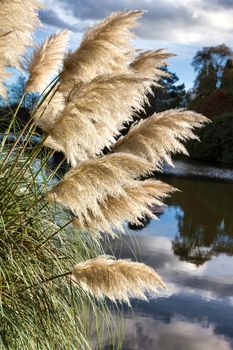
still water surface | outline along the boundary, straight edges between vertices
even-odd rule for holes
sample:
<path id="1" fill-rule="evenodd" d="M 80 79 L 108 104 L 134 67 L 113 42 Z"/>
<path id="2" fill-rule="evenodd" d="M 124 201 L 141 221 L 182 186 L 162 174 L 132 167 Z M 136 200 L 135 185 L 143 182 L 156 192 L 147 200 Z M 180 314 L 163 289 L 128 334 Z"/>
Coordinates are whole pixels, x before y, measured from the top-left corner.
<path id="1" fill-rule="evenodd" d="M 166 201 L 167 207 L 159 216 L 159 220 L 153 220 L 147 223 L 143 229 L 137 230 L 130 230 L 131 235 L 136 238 L 137 242 L 129 236 L 125 236 L 120 243 L 116 243 L 115 249 L 118 257 L 130 258 L 134 259 L 134 253 L 141 260 L 152 267 L 163 277 L 167 284 L 168 290 L 160 293 L 158 297 L 151 299 L 149 303 L 138 301 L 133 301 L 134 316 L 127 315 L 127 326 L 123 350 L 228 350 L 233 349 L 233 191 L 233 183 L 200 178 L 196 179 L 180 178 L 176 176 L 170 176 L 163 179 L 181 190 Z M 111 349 L 111 344 L 107 344 L 105 349 Z"/>

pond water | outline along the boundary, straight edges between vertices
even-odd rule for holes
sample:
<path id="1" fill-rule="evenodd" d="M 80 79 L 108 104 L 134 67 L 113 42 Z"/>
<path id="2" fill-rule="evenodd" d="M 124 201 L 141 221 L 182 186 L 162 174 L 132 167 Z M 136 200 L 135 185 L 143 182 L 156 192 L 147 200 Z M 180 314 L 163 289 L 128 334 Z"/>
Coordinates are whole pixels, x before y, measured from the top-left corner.
<path id="1" fill-rule="evenodd" d="M 206 178 L 182 178 L 172 175 L 168 176 L 162 179 L 181 190 L 166 201 L 167 206 L 159 215 L 159 220 L 151 220 L 140 230 L 129 230 L 130 235 L 126 235 L 119 241 L 114 242 L 114 249 L 117 257 L 129 258 L 141 260 L 155 269 L 167 283 L 168 290 L 160 293 L 158 297 L 152 296 L 149 303 L 136 300 L 132 302 L 133 312 L 130 316 L 126 310 L 125 318 L 127 322 L 123 350 L 228 350 L 233 349 L 233 182 L 229 183 Z M 215 174 L 216 179 L 223 170 L 219 168 Z M 105 349 L 112 349 L 111 344 L 107 344 Z M 204 167 L 203 171 L 205 175 L 208 168 Z M 184 168 L 189 166 L 180 163 Z"/>

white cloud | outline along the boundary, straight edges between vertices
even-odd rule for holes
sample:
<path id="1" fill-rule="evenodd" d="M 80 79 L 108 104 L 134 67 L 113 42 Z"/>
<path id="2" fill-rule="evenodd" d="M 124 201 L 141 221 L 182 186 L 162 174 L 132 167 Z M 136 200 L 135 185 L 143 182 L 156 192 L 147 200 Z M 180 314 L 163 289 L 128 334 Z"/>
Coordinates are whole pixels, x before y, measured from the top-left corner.
<path id="1" fill-rule="evenodd" d="M 178 58 L 174 60 L 181 82 L 185 82 L 187 87 L 191 87 L 194 79 L 194 72 L 190 65 L 192 58 L 198 50 L 204 46 L 212 46 L 224 43 L 229 46 L 233 45 L 233 0 L 137 0 L 136 2 L 128 0 L 48 0 L 43 0 L 47 7 L 41 14 L 42 19 L 45 25 L 48 30 L 66 27 L 74 32 L 71 42 L 71 48 L 77 47 L 80 41 L 80 34 L 87 30 L 89 26 L 105 17 L 114 11 L 123 10 L 145 9 L 146 12 L 140 22 L 140 25 L 136 32 L 140 37 L 135 41 L 137 48 L 148 49 L 165 47 L 171 52 L 178 54 Z M 186 61 L 183 67 L 184 58 Z"/>
<path id="2" fill-rule="evenodd" d="M 177 316 L 175 316 L 167 323 L 148 317 L 139 316 L 136 318 L 130 318 L 126 319 L 126 333 L 123 348 L 128 349 L 137 350 L 141 349 L 148 350 L 154 349 L 165 350 L 172 350 L 176 349 L 183 350 L 210 350 L 214 349 L 229 350 L 231 349 L 230 341 L 225 337 L 215 333 L 215 328 L 213 324 L 209 324 L 205 322 L 193 322 L 184 318 L 181 319 Z M 106 344 L 106 350 L 108 347 Z"/>
<path id="3" fill-rule="evenodd" d="M 147 264 L 153 267 L 164 279 L 168 287 L 168 290 L 161 291 L 159 296 L 162 298 L 174 295 L 179 295 L 183 293 L 191 295 L 196 298 L 201 298 L 206 301 L 223 300 L 223 299 L 232 305 L 232 287 L 233 283 L 232 276 L 232 257 L 222 254 L 218 256 L 213 256 L 211 260 L 207 261 L 202 265 L 198 266 L 190 262 L 180 260 L 178 256 L 174 255 L 172 248 L 172 239 L 169 237 L 159 236 L 157 233 L 156 236 L 151 236 L 141 235 L 137 237 L 137 242 L 134 246 L 139 246 L 140 258 Z M 121 238 L 123 239 L 119 257 L 127 258 L 131 256 L 130 248 L 126 248 L 133 245 L 130 242 L 132 238 L 127 237 Z M 155 297 L 154 295 L 150 297 Z"/>
<path id="4" fill-rule="evenodd" d="M 145 39 L 161 40 L 167 43 L 171 43 L 191 45 L 198 43 L 201 45 L 211 44 L 216 44 L 225 41 L 232 43 L 233 31 L 233 23 L 232 21 L 233 9 L 226 8 L 227 4 L 221 4 L 220 2 L 205 0 L 161 0 L 155 1 L 141 0 L 134 2 L 127 0 L 101 0 L 97 1 L 93 0 L 44 0 L 48 8 L 54 12 L 59 19 L 77 28 L 77 31 L 81 31 L 95 21 L 104 17 L 114 11 L 125 9 L 143 9 L 147 10 L 141 22 L 141 26 L 138 31 L 139 35 Z M 54 25 L 54 21 L 47 18 L 47 24 Z"/>

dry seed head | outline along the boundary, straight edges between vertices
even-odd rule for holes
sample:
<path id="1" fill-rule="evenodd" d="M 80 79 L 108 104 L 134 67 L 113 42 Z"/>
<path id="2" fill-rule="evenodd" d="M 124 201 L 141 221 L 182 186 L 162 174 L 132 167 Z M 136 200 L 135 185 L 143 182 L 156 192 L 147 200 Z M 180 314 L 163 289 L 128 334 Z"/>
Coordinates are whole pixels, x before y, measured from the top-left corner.
<path id="1" fill-rule="evenodd" d="M 166 65 L 166 60 L 171 57 L 176 56 L 173 54 L 164 52 L 163 48 L 158 50 L 153 50 L 147 51 L 140 53 L 130 65 L 130 69 L 143 75 L 144 76 L 149 78 L 158 82 L 161 77 L 165 77 L 171 75 L 160 68 L 163 67 Z"/>
<path id="2" fill-rule="evenodd" d="M 40 127 L 43 131 L 48 132 L 50 131 L 54 124 L 59 118 L 65 106 L 65 102 L 63 94 L 61 92 L 57 91 L 57 87 L 55 86 L 41 104 L 35 107 L 34 111 L 32 111 L 33 118 L 36 125 Z M 52 148 L 57 149 L 57 147 L 54 143 L 51 147 Z"/>
<path id="3" fill-rule="evenodd" d="M 140 111 L 147 98 L 146 94 L 149 89 L 148 85 L 153 84 L 150 80 L 139 75 L 130 73 L 132 74 L 124 74 L 100 76 L 78 88 L 75 88 L 70 96 L 70 100 L 64 109 L 60 117 L 53 126 L 49 133 L 48 138 L 44 144 L 50 147 L 56 143 L 59 150 L 63 151 L 73 167 L 80 161 L 92 158 L 101 153 L 104 147 L 110 147 L 115 141 L 114 137 L 118 134 L 124 123 L 132 119 L 133 114 L 137 111 Z"/>
<path id="4" fill-rule="evenodd" d="M 86 291 L 98 298 L 108 297 L 110 299 L 115 302 L 120 301 L 130 304 L 129 296 L 139 299 L 147 300 L 146 292 L 158 293 L 158 289 L 166 288 L 166 286 L 159 275 L 150 267 L 144 264 L 123 259 L 118 260 L 114 260 L 109 257 L 99 256 L 99 257 L 85 261 L 76 265 L 72 273 L 71 278 Z"/>
<path id="5" fill-rule="evenodd" d="M 12 75 L 3 68 L 5 67 L 0 66 L 0 80 L 1 78 L 0 87 L 0 96 L 1 96 L 6 99 L 7 97 L 7 89 L 3 82 Z"/>
<path id="6" fill-rule="evenodd" d="M 41 7 L 41 5 L 38 1 L 32 0 L 1 0 L 0 13 L 1 22 L 0 33 L 0 64 L 1 68 L 0 73 L 0 80 L 3 81 L 7 78 L 3 68 L 12 67 L 21 70 L 22 66 L 21 62 L 27 48 L 32 46 L 32 32 L 41 24 L 38 15 L 38 11 Z M 4 97 L 6 97 L 6 92 L 1 82 L 0 94 Z"/>
<path id="7" fill-rule="evenodd" d="M 33 54 L 32 58 L 28 66 L 29 78 L 26 84 L 25 91 L 28 92 L 42 92 L 47 86 L 53 76 L 58 73 L 58 70 L 61 66 L 64 57 L 65 51 L 69 37 L 69 31 L 65 30 L 48 37 L 41 45 L 37 47 Z"/>
<path id="8" fill-rule="evenodd" d="M 142 11 L 135 11 L 123 12 L 116 12 L 91 28 L 88 32 L 85 33 L 79 48 L 68 55 L 64 61 L 64 69 L 61 75 L 61 80 L 60 91 L 66 93 L 72 89 L 77 83 L 90 81 L 99 75 L 109 73 L 118 73 L 127 69 L 128 62 L 133 58 L 133 47 L 130 42 L 133 36 L 130 29 L 136 26 L 138 18 L 142 15 Z"/>
<path id="9" fill-rule="evenodd" d="M 155 169 L 153 165 L 146 161 L 132 155 L 122 154 L 112 154 L 95 159 L 83 162 L 71 170 L 65 175 L 64 180 L 53 187 L 48 193 L 48 199 L 61 204 L 72 211 L 77 216 L 83 220 L 89 218 L 90 213 L 93 212 L 97 215 L 102 215 L 101 211 L 100 204 L 108 195 L 115 196 L 124 193 L 124 185 L 131 184 L 133 187 L 134 180 L 153 171 Z"/>
<path id="10" fill-rule="evenodd" d="M 165 197 L 170 193 L 174 191 L 175 189 L 169 185 L 160 181 L 152 180 L 139 181 L 135 180 L 132 185 L 128 185 L 124 186 L 124 193 L 117 196 L 108 195 L 100 204 L 101 216 L 94 213 L 96 212 L 89 212 L 89 218 L 85 218 L 85 220 L 80 219 L 77 216 L 72 223 L 78 228 L 100 237 L 100 233 L 104 232 L 114 236 L 116 230 L 124 231 L 123 228 L 123 222 L 126 220 L 136 224 L 140 223 L 139 219 L 145 216 L 154 218 L 153 209 L 154 206 L 165 206 L 160 200 Z"/>
<path id="11" fill-rule="evenodd" d="M 181 109 L 174 109 L 155 114 L 151 117 L 138 123 L 132 127 L 127 135 L 121 138 L 114 144 L 114 152 L 122 152 L 131 153 L 148 160 L 158 165 L 163 159 L 172 165 L 171 154 L 178 153 L 188 154 L 182 142 L 183 142 L 189 139 L 193 139 L 197 138 L 192 129 L 203 127 L 204 124 L 208 122 L 208 119 L 202 115 L 194 112 Z"/>

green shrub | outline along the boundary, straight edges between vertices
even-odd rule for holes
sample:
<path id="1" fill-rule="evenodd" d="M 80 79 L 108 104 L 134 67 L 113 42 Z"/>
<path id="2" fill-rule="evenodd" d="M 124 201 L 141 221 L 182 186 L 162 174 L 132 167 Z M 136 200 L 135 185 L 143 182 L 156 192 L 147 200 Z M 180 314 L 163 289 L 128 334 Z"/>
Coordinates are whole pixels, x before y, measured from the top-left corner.
<path id="1" fill-rule="evenodd" d="M 226 113 L 222 115 L 213 119 L 212 123 L 207 125 L 207 126 L 199 131 L 198 134 L 201 142 L 191 141 L 188 143 L 187 148 L 189 152 L 191 158 L 196 159 L 208 161 L 219 162 L 229 164 L 233 164 L 233 113 Z"/>

